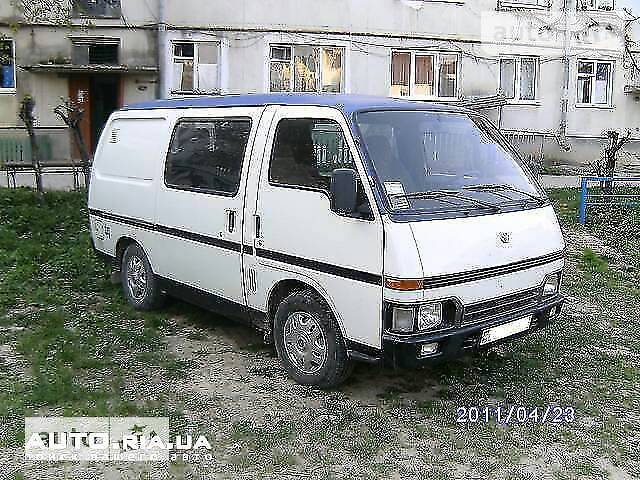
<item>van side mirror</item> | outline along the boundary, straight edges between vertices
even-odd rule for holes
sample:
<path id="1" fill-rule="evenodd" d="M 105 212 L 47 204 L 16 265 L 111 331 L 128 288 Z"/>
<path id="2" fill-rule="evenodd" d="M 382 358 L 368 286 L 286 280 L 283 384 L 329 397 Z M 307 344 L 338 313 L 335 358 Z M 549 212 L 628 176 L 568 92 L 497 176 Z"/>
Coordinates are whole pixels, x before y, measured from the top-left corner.
<path id="1" fill-rule="evenodd" d="M 331 205 L 331 209 L 337 213 L 350 215 L 356 212 L 357 206 L 357 177 L 356 172 L 352 169 L 343 168 L 333 170 L 331 177 L 330 191 Z"/>

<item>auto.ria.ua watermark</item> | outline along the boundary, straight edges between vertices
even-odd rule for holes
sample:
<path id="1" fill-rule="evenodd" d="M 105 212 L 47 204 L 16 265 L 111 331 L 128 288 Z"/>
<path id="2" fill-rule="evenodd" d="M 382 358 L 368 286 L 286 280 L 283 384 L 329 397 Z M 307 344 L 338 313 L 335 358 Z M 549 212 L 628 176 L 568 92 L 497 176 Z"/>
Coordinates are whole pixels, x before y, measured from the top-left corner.
<path id="1" fill-rule="evenodd" d="M 25 459 L 33 461 L 116 461 L 120 462 L 155 461 L 168 461 L 185 458 L 192 454 L 203 455 L 210 454 L 211 446 L 205 435 L 170 435 L 169 417 L 27 417 L 25 420 Z"/>

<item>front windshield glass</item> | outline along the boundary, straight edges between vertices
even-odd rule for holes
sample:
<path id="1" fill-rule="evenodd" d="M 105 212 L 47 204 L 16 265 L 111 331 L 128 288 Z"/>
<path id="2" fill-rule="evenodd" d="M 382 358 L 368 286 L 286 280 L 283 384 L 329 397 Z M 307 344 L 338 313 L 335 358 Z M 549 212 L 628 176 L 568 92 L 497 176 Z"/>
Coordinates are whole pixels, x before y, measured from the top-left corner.
<path id="1" fill-rule="evenodd" d="M 513 153 L 490 125 L 484 119 L 462 113 L 423 111 L 376 111 L 357 113 L 357 123 L 374 168 L 394 210 L 430 210 L 491 209 L 498 210 L 505 206 L 540 201 L 541 193 Z"/>

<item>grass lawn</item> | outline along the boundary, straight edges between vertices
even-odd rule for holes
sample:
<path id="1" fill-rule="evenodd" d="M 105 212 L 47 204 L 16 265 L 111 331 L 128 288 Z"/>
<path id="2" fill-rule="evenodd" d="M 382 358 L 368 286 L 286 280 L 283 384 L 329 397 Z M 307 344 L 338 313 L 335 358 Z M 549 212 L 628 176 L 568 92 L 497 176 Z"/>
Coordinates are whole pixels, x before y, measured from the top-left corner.
<path id="1" fill-rule="evenodd" d="M 318 478 L 412 478 L 577 479 L 640 477 L 640 457 L 636 448 L 640 439 L 640 216 L 637 211 L 591 213 L 586 228 L 576 224 L 577 190 L 564 188 L 550 192 L 568 241 L 568 263 L 563 287 L 569 301 L 561 320 L 545 331 L 472 357 L 415 372 L 400 372 L 360 365 L 351 381 L 336 391 L 323 392 L 288 381 L 272 352 L 261 345 L 259 336 L 245 327 L 177 301 L 157 313 L 138 313 L 126 304 L 119 287 L 109 283 L 107 266 L 93 256 L 88 233 L 85 199 L 82 193 L 47 193 L 41 201 L 31 191 L 0 189 L 0 478 L 80 477 L 88 473 L 97 478 L 158 478 L 163 467 L 151 465 L 26 464 L 22 458 L 24 416 L 53 415 L 120 416 L 129 415 L 170 416 L 173 434 L 188 431 L 206 434 L 214 446 L 214 460 L 202 463 L 177 462 L 169 468 L 173 478 L 279 478 L 304 472 Z M 478 405 L 573 406 L 576 420 L 570 423 L 456 424 L 457 407 Z"/>

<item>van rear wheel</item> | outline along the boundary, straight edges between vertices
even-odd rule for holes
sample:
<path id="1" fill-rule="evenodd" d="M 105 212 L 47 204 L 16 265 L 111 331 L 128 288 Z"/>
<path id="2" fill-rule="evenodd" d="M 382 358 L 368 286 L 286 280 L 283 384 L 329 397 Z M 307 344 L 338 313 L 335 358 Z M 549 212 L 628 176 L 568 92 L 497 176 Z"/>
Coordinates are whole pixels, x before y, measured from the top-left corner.
<path id="1" fill-rule="evenodd" d="M 124 292 L 130 304 L 135 308 L 139 310 L 152 310 L 161 307 L 166 297 L 162 292 L 145 253 L 138 244 L 131 244 L 126 249 L 122 257 L 121 272 L 121 280 Z"/>
<path id="2" fill-rule="evenodd" d="M 334 387 L 345 381 L 352 372 L 352 364 L 347 355 L 345 343 L 334 315 L 321 297 L 311 289 L 292 293 L 283 300 L 277 310 L 274 321 L 274 337 L 277 353 L 287 373 L 298 383 L 326 388 Z"/>

